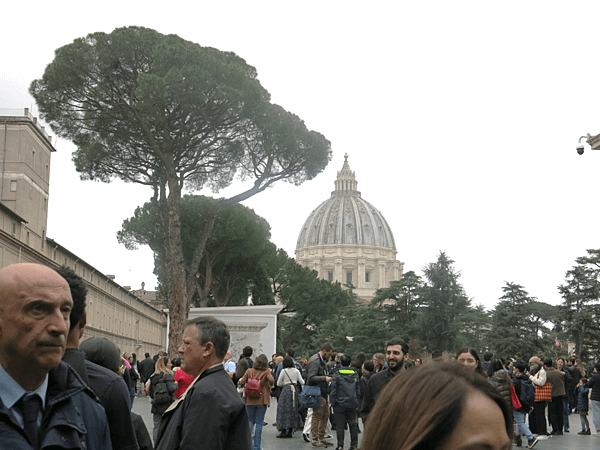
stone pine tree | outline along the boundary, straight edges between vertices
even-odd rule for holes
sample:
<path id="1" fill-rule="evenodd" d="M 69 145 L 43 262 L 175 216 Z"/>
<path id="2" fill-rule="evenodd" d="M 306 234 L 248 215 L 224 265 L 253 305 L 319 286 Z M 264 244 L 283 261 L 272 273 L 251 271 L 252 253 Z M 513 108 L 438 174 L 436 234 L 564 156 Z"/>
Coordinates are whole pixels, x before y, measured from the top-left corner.
<path id="1" fill-rule="evenodd" d="M 266 271 L 272 259 L 276 257 L 277 248 L 270 241 L 270 227 L 267 221 L 252 210 L 240 204 L 232 204 L 221 208 L 215 220 L 212 231 L 206 243 L 205 250 L 196 273 L 196 292 L 193 297 L 194 306 L 230 306 L 247 303 L 249 290 L 252 294 L 254 304 L 274 303 L 273 294 L 269 285 L 270 281 Z M 124 221 L 122 228 L 117 235 L 119 241 L 129 249 L 134 249 L 141 245 L 147 245 L 153 250 L 155 257 L 155 271 L 162 286 L 166 277 L 164 260 L 165 256 L 164 242 L 160 237 L 155 225 L 160 220 L 159 211 L 149 202 L 136 209 L 134 216 Z M 209 197 L 193 195 L 184 195 L 181 201 L 181 227 L 185 262 L 189 264 L 206 225 L 203 219 L 219 204 L 219 200 Z M 259 287 L 266 285 L 264 292 L 259 292 Z"/>
<path id="2" fill-rule="evenodd" d="M 456 350 L 459 334 L 464 327 L 461 318 L 470 306 L 470 302 L 462 286 L 459 282 L 460 273 L 456 271 L 453 261 L 444 252 L 440 252 L 436 261 L 426 265 L 423 269 L 425 284 L 422 291 L 422 301 L 423 307 L 419 317 L 420 340 L 427 351 L 431 352 L 435 350 L 444 351 L 452 351 Z"/>
<path id="3" fill-rule="evenodd" d="M 536 309 L 535 301 L 522 286 L 512 282 L 507 282 L 502 288 L 503 294 L 492 312 L 491 328 L 487 336 L 487 342 L 494 354 L 504 357 L 513 357 L 516 353 L 525 357 L 530 356 L 544 350 L 544 341 L 538 333 L 538 321 L 531 315 Z"/>
<path id="4" fill-rule="evenodd" d="M 77 147 L 73 159 L 82 179 L 108 181 L 115 179 L 146 185 L 153 191 L 152 201 L 156 203 L 161 215 L 159 226 L 164 244 L 170 317 L 169 350 L 175 351 L 181 340 L 184 321 L 189 311 L 191 297 L 196 288 L 195 275 L 217 210 L 206 219 L 207 225 L 189 264 L 185 263 L 181 240 L 180 206 L 182 191 L 218 190 L 229 185 L 236 176 L 253 181 L 238 194 L 223 200 L 223 204 L 242 201 L 281 180 L 299 184 L 314 177 L 323 170 L 330 158 L 330 143 L 320 133 L 308 130 L 301 119 L 270 101 L 269 93 L 259 83 L 256 69 L 234 54 L 186 41 L 175 35 L 164 35 L 150 29 L 139 27 L 117 28 L 109 34 L 100 32 L 90 34 L 56 50 L 54 60 L 47 66 L 42 78 L 33 81 L 29 89 L 38 105 L 42 116 L 59 136 L 73 141 Z"/>
<path id="5" fill-rule="evenodd" d="M 585 360 L 598 352 L 590 353 L 591 348 L 597 348 L 597 344 L 600 338 L 600 250 L 587 250 L 587 256 L 577 258 L 575 266 L 570 270 L 566 272 L 565 283 L 557 287 L 565 302 L 560 307 L 561 325 L 564 331 L 575 344 L 575 353 Z"/>

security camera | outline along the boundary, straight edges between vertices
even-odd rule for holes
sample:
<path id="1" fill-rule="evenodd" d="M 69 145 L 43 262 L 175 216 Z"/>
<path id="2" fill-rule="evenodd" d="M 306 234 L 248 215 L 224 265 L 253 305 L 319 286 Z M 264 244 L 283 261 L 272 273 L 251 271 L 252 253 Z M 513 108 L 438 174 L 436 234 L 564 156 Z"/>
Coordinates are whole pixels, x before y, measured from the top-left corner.
<path id="1" fill-rule="evenodd" d="M 576 148 L 577 152 L 579 155 L 583 155 L 584 151 L 584 145 L 580 143 L 581 144 L 578 144 Z"/>

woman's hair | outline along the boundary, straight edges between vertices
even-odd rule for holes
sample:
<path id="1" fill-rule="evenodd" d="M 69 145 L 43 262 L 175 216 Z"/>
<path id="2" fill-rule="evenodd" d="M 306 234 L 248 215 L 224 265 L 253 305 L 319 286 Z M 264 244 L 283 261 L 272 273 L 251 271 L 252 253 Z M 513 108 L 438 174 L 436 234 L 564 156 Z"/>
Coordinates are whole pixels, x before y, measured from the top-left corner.
<path id="1" fill-rule="evenodd" d="M 482 375 L 487 376 L 483 370 L 480 359 L 478 353 L 474 348 L 470 347 L 463 347 L 458 350 L 456 354 L 456 356 L 457 360 L 459 356 L 464 353 L 469 353 L 474 357 L 477 362 L 476 372 Z"/>
<path id="2" fill-rule="evenodd" d="M 155 366 L 155 373 L 168 373 L 172 374 L 173 373 L 167 366 L 169 359 L 167 356 L 162 356 L 157 359 Z"/>
<path id="3" fill-rule="evenodd" d="M 372 358 L 380 362 L 381 364 L 380 370 L 382 370 L 385 365 L 386 359 L 385 355 L 382 353 L 375 353 Z"/>
<path id="4" fill-rule="evenodd" d="M 283 368 L 289 368 L 294 367 L 294 363 L 292 357 L 288 356 L 285 356 L 283 360 Z"/>
<path id="5" fill-rule="evenodd" d="M 268 369 L 268 359 L 266 355 L 264 354 L 260 354 L 256 359 L 253 364 L 252 368 L 258 370 L 264 370 Z"/>
<path id="6" fill-rule="evenodd" d="M 504 417 L 504 425 L 508 436 L 512 438 L 513 428 L 513 416 L 504 399 L 487 380 L 465 366 L 454 361 L 431 365 L 423 365 L 401 372 L 392 379 L 380 394 L 379 399 L 370 415 L 365 429 L 365 433 L 361 448 L 365 450 L 434 450 L 442 446 L 452 433 L 461 417 L 469 397 L 475 390 L 485 395 L 498 405 Z"/>
<path id="7" fill-rule="evenodd" d="M 121 365 L 120 352 L 116 345 L 107 339 L 106 338 L 94 337 L 87 340 L 81 343 L 80 348 L 84 353 L 87 360 L 106 368 L 118 374 L 120 365 Z"/>
<path id="8" fill-rule="evenodd" d="M 489 367 L 488 368 L 487 376 L 492 376 L 496 371 L 501 370 L 505 370 L 502 361 L 498 359 L 493 359 L 490 363 Z"/>

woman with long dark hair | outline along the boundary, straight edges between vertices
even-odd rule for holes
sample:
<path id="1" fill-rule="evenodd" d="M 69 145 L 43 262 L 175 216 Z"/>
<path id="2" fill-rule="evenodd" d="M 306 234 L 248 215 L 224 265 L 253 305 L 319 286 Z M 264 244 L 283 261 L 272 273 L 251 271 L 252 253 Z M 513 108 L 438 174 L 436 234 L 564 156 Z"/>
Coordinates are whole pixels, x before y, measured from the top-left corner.
<path id="1" fill-rule="evenodd" d="M 487 375 L 482 368 L 482 364 L 477 351 L 471 347 L 463 347 L 458 350 L 456 354 L 456 358 L 457 362 L 466 366 L 470 369 L 483 376 L 487 378 Z"/>

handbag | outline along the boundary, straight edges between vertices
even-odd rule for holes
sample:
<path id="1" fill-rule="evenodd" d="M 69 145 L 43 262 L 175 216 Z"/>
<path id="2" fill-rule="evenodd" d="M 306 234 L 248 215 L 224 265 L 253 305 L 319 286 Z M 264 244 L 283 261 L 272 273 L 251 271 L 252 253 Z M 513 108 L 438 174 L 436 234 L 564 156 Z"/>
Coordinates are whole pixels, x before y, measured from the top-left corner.
<path id="1" fill-rule="evenodd" d="M 515 387 L 511 385 L 510 387 L 511 393 L 512 407 L 516 410 L 522 407 L 521 403 L 516 393 Z"/>
<path id="2" fill-rule="evenodd" d="M 308 409 L 311 408 L 318 408 L 321 402 L 321 391 L 319 386 L 314 386 L 305 384 L 302 389 L 300 396 L 300 402 L 301 406 Z"/>
<path id="3" fill-rule="evenodd" d="M 551 389 L 552 383 L 546 382 L 543 386 L 539 386 L 534 383 L 535 391 L 535 402 L 547 402 L 552 401 Z"/>

